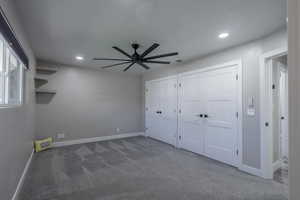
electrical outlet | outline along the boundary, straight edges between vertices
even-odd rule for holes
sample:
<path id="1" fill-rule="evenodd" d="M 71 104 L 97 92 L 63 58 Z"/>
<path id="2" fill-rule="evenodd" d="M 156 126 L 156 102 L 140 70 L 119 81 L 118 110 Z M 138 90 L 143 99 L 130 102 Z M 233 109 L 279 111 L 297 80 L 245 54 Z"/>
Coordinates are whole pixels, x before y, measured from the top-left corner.
<path id="1" fill-rule="evenodd" d="M 116 128 L 116 132 L 119 133 L 120 133 L 120 128 Z"/>
<path id="2" fill-rule="evenodd" d="M 57 139 L 64 139 L 65 137 L 65 133 L 58 133 L 57 135 Z"/>

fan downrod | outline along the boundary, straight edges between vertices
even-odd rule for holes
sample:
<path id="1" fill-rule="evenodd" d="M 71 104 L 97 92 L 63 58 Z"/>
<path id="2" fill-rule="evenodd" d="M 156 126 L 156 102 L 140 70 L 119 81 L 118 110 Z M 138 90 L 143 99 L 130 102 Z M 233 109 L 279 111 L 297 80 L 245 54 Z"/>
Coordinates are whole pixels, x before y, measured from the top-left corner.
<path id="1" fill-rule="evenodd" d="M 140 46 L 139 44 L 135 43 L 133 43 L 132 46 L 133 49 L 137 50 Z"/>

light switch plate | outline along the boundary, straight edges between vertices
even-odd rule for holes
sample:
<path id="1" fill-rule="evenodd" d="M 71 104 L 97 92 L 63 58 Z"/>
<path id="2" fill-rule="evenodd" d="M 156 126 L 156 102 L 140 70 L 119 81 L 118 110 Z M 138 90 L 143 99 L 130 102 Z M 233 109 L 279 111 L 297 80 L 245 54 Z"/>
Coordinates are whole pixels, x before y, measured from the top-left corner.
<path id="1" fill-rule="evenodd" d="M 57 139 L 64 139 L 65 137 L 65 133 L 58 133 L 57 135 Z"/>

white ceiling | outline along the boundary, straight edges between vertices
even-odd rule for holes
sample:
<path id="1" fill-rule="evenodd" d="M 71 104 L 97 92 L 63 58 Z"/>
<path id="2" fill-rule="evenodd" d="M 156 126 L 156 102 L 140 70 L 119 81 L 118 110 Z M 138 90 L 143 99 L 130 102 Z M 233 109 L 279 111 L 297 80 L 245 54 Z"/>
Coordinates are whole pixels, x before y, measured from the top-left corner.
<path id="1" fill-rule="evenodd" d="M 58 63 L 88 67 L 99 67 L 113 62 L 103 61 L 92 61 L 92 57 L 103 57 L 122 58 L 124 57 L 111 47 L 115 45 L 127 51 L 131 51 L 130 43 L 137 42 L 142 45 L 140 51 L 144 50 L 154 42 L 158 42 L 161 46 L 150 55 L 178 51 L 180 55 L 166 59 L 159 59 L 174 61 L 178 59 L 186 60 L 201 56 L 265 36 L 285 26 L 286 22 L 286 0 L 25 0 L 15 0 L 23 23 L 37 58 Z M 230 32 L 230 37 L 225 40 L 221 40 L 217 37 L 219 33 L 225 31 Z M 73 58 L 77 55 L 83 55 L 86 60 L 80 63 Z M 137 65 L 131 72 L 138 73 L 145 71 Z M 149 67 L 157 68 L 162 66 L 153 64 Z M 126 67 L 114 67 L 120 70 Z"/>

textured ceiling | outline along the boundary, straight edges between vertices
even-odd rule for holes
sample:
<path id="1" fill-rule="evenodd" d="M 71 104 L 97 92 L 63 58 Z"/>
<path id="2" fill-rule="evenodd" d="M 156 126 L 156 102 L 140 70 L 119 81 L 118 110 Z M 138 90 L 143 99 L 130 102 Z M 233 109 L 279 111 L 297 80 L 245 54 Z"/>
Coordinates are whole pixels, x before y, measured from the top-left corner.
<path id="1" fill-rule="evenodd" d="M 92 57 L 104 57 L 121 58 L 124 57 L 111 48 L 115 45 L 127 51 L 131 51 L 130 44 L 135 41 L 142 45 L 140 51 L 144 50 L 154 42 L 158 42 L 161 46 L 153 54 L 173 52 L 178 51 L 180 55 L 165 60 L 173 61 L 177 59 L 186 60 L 201 56 L 265 36 L 285 26 L 286 22 L 286 0 L 25 0 L 15 0 L 20 15 L 36 56 L 41 59 L 59 63 L 89 67 L 99 67 L 113 62 L 103 61 L 92 61 Z M 218 33 L 228 30 L 230 37 L 225 40 L 218 39 Z M 73 58 L 77 55 L 85 56 L 85 61 L 79 63 Z M 143 69 L 135 66 L 131 73 L 143 73 Z M 150 65 L 154 68 L 164 67 L 160 65 Z M 121 70 L 127 66 L 115 68 Z"/>

